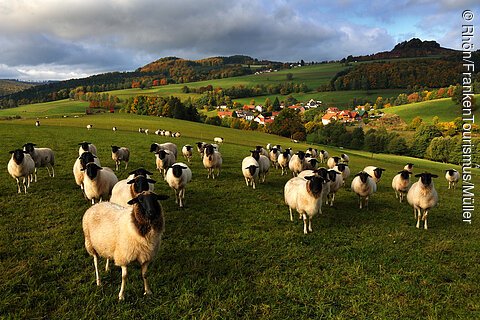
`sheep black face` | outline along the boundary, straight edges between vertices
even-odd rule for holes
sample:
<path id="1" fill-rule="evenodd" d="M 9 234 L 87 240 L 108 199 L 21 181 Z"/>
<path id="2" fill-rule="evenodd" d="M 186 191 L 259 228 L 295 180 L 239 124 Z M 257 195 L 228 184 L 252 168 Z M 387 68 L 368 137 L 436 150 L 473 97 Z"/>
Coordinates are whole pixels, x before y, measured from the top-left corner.
<path id="1" fill-rule="evenodd" d="M 438 175 L 433 174 L 425 172 L 426 173 L 423 173 L 415 175 L 415 177 L 420 177 L 420 179 L 423 185 L 427 186 L 431 185 L 432 181 L 432 178 L 438 178 Z"/>
<path id="2" fill-rule="evenodd" d="M 81 153 L 83 154 L 79 157 L 81 165 L 82 165 L 82 169 L 85 169 L 87 164 L 91 162 L 94 162 L 94 158 L 97 158 L 92 153 L 87 151 L 88 152 Z"/>
<path id="3" fill-rule="evenodd" d="M 413 168 L 414 164 L 412 163 L 407 163 L 406 166 L 407 164 L 407 168 L 411 170 Z"/>
<path id="4" fill-rule="evenodd" d="M 316 175 L 312 175 L 314 176 L 307 176 L 304 178 L 308 181 L 309 181 L 307 188 L 309 188 L 312 193 L 315 197 L 317 197 L 321 194 L 323 185 L 325 181 L 323 178 Z"/>
<path id="5" fill-rule="evenodd" d="M 161 160 L 165 159 L 165 158 L 167 154 L 168 153 L 164 150 L 159 150 L 161 151 L 157 151 L 156 153 Z"/>
<path id="6" fill-rule="evenodd" d="M 448 172 L 449 176 L 453 176 L 456 171 L 457 173 L 457 170 L 453 169 L 447 169 L 446 172 Z"/>
<path id="7" fill-rule="evenodd" d="M 344 172 L 346 168 L 348 165 L 343 163 L 341 163 L 336 166 L 338 166 L 338 170 L 341 172 Z"/>
<path id="8" fill-rule="evenodd" d="M 314 170 L 314 173 L 320 177 L 322 177 L 326 183 L 327 182 L 330 181 L 329 177 L 329 173 L 327 169 L 323 168 L 319 168 L 319 169 Z"/>
<path id="9" fill-rule="evenodd" d="M 190 152 L 192 150 L 192 146 L 188 145 L 185 146 L 185 147 L 188 152 Z"/>
<path id="10" fill-rule="evenodd" d="M 250 153 L 251 151 L 251 155 L 255 160 L 259 161 L 260 155 L 260 151 L 256 150 L 251 150 Z"/>
<path id="11" fill-rule="evenodd" d="M 134 177 L 141 175 L 144 176 L 148 175 L 152 175 L 152 173 L 147 170 L 143 168 L 139 168 L 133 171 L 129 172 L 129 175 L 132 175 L 133 173 Z"/>
<path id="12" fill-rule="evenodd" d="M 370 178 L 372 177 L 367 173 L 363 171 L 358 173 L 354 176 L 356 177 L 359 176 L 362 182 L 362 183 L 366 183 L 369 177 Z"/>
<path id="13" fill-rule="evenodd" d="M 275 154 L 276 154 L 278 150 L 276 147 L 274 147 L 270 150 Z"/>
<path id="14" fill-rule="evenodd" d="M 207 144 L 204 149 L 205 151 L 205 153 L 207 157 L 212 155 L 214 153 L 214 149 L 215 150 L 213 145 L 209 144 Z"/>
<path id="15" fill-rule="evenodd" d="M 134 191 L 137 193 L 140 193 L 144 191 L 148 191 L 149 189 L 149 183 L 150 183 L 154 184 L 156 181 L 152 179 L 148 179 L 144 176 L 142 175 L 138 175 L 140 176 L 137 176 L 133 179 L 127 182 L 127 184 L 133 184 Z"/>
<path id="16" fill-rule="evenodd" d="M 103 168 L 92 162 L 86 164 L 86 168 L 84 169 L 82 169 L 82 171 L 86 171 L 87 176 L 92 180 L 93 180 L 97 177 L 98 171 L 103 169 Z"/>
<path id="17" fill-rule="evenodd" d="M 291 154 L 290 153 L 287 149 L 287 151 L 285 151 L 282 153 L 285 158 L 289 158 L 287 157 Z"/>
<path id="18" fill-rule="evenodd" d="M 9 151 L 10 154 L 13 154 L 13 158 L 16 164 L 19 165 L 23 162 L 26 151 L 24 151 L 20 149 L 15 149 L 17 150 Z"/>
<path id="19" fill-rule="evenodd" d="M 303 151 L 299 151 L 295 154 L 299 157 L 299 159 L 303 160 L 305 157 L 305 153 Z"/>
<path id="20" fill-rule="evenodd" d="M 331 157 L 334 159 L 334 163 L 337 165 L 339 163 L 340 159 L 341 158 L 337 156 L 333 156 L 335 157 Z"/>
<path id="21" fill-rule="evenodd" d="M 327 171 L 328 175 L 328 179 L 333 182 L 337 181 L 336 180 L 337 175 L 340 175 L 341 173 L 334 170 L 329 170 Z M 323 167 L 322 169 L 324 169 Z"/>
<path id="22" fill-rule="evenodd" d="M 178 178 L 182 175 L 182 171 L 185 169 L 187 169 L 187 167 L 179 165 L 173 165 L 172 168 L 172 172 L 175 177 Z"/>
<path id="23" fill-rule="evenodd" d="M 308 162 L 310 163 L 312 167 L 314 167 L 319 163 L 317 159 L 310 159 Z"/>
<path id="24" fill-rule="evenodd" d="M 259 167 L 254 165 L 251 165 L 246 168 L 244 169 L 248 169 L 251 176 L 254 176 L 256 171 Z"/>
<path id="25" fill-rule="evenodd" d="M 412 174 L 411 172 L 406 170 L 401 170 L 403 171 L 399 171 L 398 174 L 400 174 L 402 178 L 402 179 L 407 180 L 405 179 L 409 179 L 409 175 Z"/>
<path id="26" fill-rule="evenodd" d="M 380 179 L 383 172 L 384 171 L 386 170 L 382 168 L 375 168 L 374 170 L 374 174 L 377 179 Z"/>
<path id="27" fill-rule="evenodd" d="M 257 145 L 255 148 L 255 150 L 259 151 L 259 153 L 262 149 L 262 146 Z"/>
<path id="28" fill-rule="evenodd" d="M 152 143 L 150 147 L 150 152 L 157 152 L 158 150 L 158 144 L 154 143 Z"/>
<path id="29" fill-rule="evenodd" d="M 115 146 L 111 146 L 112 152 L 112 153 L 116 153 L 120 148 L 121 147 Z"/>
<path id="30" fill-rule="evenodd" d="M 89 150 L 89 146 L 90 142 L 84 142 L 77 144 L 80 145 L 82 149 L 82 150 L 87 151 Z"/>
<path id="31" fill-rule="evenodd" d="M 36 144 L 32 143 L 27 143 L 23 145 L 24 149 L 24 151 L 25 151 L 30 154 L 33 152 L 34 152 L 34 146 L 36 146 Z"/>
<path id="32" fill-rule="evenodd" d="M 161 213 L 161 207 L 159 201 L 168 199 L 169 197 L 165 195 L 158 195 L 154 193 L 146 191 L 141 193 L 136 197 L 127 202 L 130 205 L 138 204 L 141 209 L 140 211 L 147 219 L 151 221 L 156 219 L 160 217 Z"/>

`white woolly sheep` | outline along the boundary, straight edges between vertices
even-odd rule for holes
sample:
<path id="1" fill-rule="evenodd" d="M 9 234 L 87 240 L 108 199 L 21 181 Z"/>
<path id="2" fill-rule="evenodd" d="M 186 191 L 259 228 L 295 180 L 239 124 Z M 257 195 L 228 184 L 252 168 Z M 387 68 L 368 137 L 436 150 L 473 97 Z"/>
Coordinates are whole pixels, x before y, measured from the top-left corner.
<path id="1" fill-rule="evenodd" d="M 452 189 L 451 188 L 455 189 L 456 187 L 456 185 L 460 178 L 460 175 L 458 171 L 454 169 L 449 169 L 444 171 L 446 172 L 445 177 L 448 182 L 448 189 Z"/>
<path id="2" fill-rule="evenodd" d="M 158 251 L 165 226 L 164 212 L 159 200 L 164 200 L 168 197 L 149 192 L 144 192 L 129 201 L 133 207 L 125 208 L 110 202 L 99 203 L 89 208 L 83 216 L 82 224 L 85 240 L 85 246 L 87 251 L 94 259 L 95 273 L 97 286 L 101 285 L 98 267 L 98 257 L 103 257 L 107 259 L 107 270 L 109 259 L 113 259 L 116 265 L 122 267 L 122 281 L 119 293 L 119 300 L 124 300 L 124 293 L 127 274 L 127 265 L 135 260 L 140 263 L 142 276 L 144 284 L 144 295 L 152 294 L 147 282 L 146 274 L 148 266 Z"/>
<path id="3" fill-rule="evenodd" d="M 327 166 L 329 169 L 333 169 L 334 167 L 340 163 L 341 158 L 336 156 L 328 158 L 327 162 Z"/>
<path id="4" fill-rule="evenodd" d="M 118 131 L 118 129 L 115 125 L 113 128 L 112 126 L 112 131 L 115 131 L 113 132 Z"/>
<path id="5" fill-rule="evenodd" d="M 185 159 L 190 163 L 193 155 L 193 147 L 190 145 L 184 145 L 182 148 L 182 154 Z"/>
<path id="6" fill-rule="evenodd" d="M 208 171 L 207 178 L 210 178 L 211 175 L 214 180 L 215 178 L 215 169 L 217 172 L 217 178 L 219 175 L 220 171 L 223 161 L 222 156 L 220 152 L 216 151 L 214 146 L 208 143 L 205 147 L 203 160 L 202 161 L 204 166 Z"/>
<path id="7" fill-rule="evenodd" d="M 375 183 L 377 183 L 377 185 L 380 180 L 383 172 L 385 169 L 374 166 L 368 166 L 363 169 L 364 172 L 368 173 Z"/>
<path id="8" fill-rule="evenodd" d="M 368 208 L 368 204 L 369 198 L 372 194 L 376 192 L 377 188 L 376 184 L 370 175 L 366 172 L 362 171 L 362 172 L 357 173 L 352 181 L 351 186 L 352 191 L 358 195 L 359 199 L 359 206 L 361 210 L 364 207 Z M 362 202 L 363 199 L 363 204 Z"/>
<path id="9" fill-rule="evenodd" d="M 41 126 L 40 125 L 40 121 L 38 120 L 36 120 L 35 125 L 37 127 Z"/>
<path id="10" fill-rule="evenodd" d="M 77 144 L 80 146 L 79 151 L 79 155 L 80 157 L 83 152 L 90 152 L 94 155 L 98 154 L 97 153 L 97 149 L 95 145 L 89 142 L 85 142 L 84 140 L 84 142 Z"/>
<path id="11" fill-rule="evenodd" d="M 341 173 L 342 175 L 343 183 L 344 185 L 347 179 L 350 175 L 350 169 L 348 165 L 344 163 L 340 163 L 334 167 L 333 170 L 337 170 L 336 171 Z"/>
<path id="12" fill-rule="evenodd" d="M 410 185 L 410 174 L 412 173 L 407 170 L 402 170 L 397 173 L 392 180 L 392 188 L 393 188 L 395 192 L 396 198 L 399 198 L 399 202 L 401 203 L 405 197 L 409 189 Z"/>
<path id="13" fill-rule="evenodd" d="M 324 196 L 324 188 L 323 190 L 324 181 L 321 177 L 315 175 L 302 178 L 296 177 L 292 178 L 285 184 L 284 193 L 285 203 L 289 206 L 290 220 L 293 221 L 293 217 L 292 210 L 296 210 L 303 219 L 304 225 L 304 235 L 312 231 L 312 219 L 317 213 L 321 214 L 322 213 L 321 209 Z"/>
<path id="14" fill-rule="evenodd" d="M 255 150 L 259 151 L 260 155 L 263 155 L 267 157 L 267 158 L 269 157 L 269 153 L 266 149 L 261 146 L 257 145 L 255 148 Z"/>
<path id="15" fill-rule="evenodd" d="M 172 166 L 168 169 L 165 179 L 170 187 L 175 191 L 175 196 L 176 202 L 180 208 L 183 208 L 185 203 L 185 193 L 187 184 L 191 181 L 192 177 L 192 172 L 190 168 L 185 164 L 181 162 L 177 162 Z"/>
<path id="16" fill-rule="evenodd" d="M 156 143 L 151 144 L 150 148 L 150 152 L 157 152 L 161 150 L 163 150 L 170 151 L 175 157 L 176 160 L 178 152 L 177 147 L 174 143 L 168 142 L 160 144 Z"/>
<path id="17" fill-rule="evenodd" d="M 252 185 L 253 189 L 255 189 L 259 179 L 259 169 L 260 167 L 258 161 L 252 156 L 248 156 L 248 157 L 243 158 L 241 166 L 243 175 L 245 179 L 246 185 L 248 186 Z"/>
<path id="18" fill-rule="evenodd" d="M 318 156 L 318 150 L 315 148 L 310 147 L 308 148 L 307 149 L 305 153 L 309 153 L 310 154 L 312 158 L 317 158 Z"/>
<path id="19" fill-rule="evenodd" d="M 85 173 L 83 169 L 86 169 L 86 164 L 90 162 L 92 162 L 96 163 L 99 167 L 101 166 L 100 161 L 97 157 L 90 152 L 85 152 L 81 154 L 76 160 L 73 167 L 73 172 L 76 184 L 80 187 L 85 198 L 86 198 L 86 196 L 84 192 L 84 183 L 83 185 Z"/>
<path id="20" fill-rule="evenodd" d="M 304 170 L 314 170 L 316 169 L 319 162 L 316 158 L 312 157 L 305 156 L 304 166 Z"/>
<path id="21" fill-rule="evenodd" d="M 127 169 L 129 160 L 130 152 L 128 148 L 126 147 L 111 146 L 112 152 L 112 158 L 115 162 L 116 172 L 117 170 L 118 172 L 121 161 L 125 161 L 125 169 Z"/>
<path id="22" fill-rule="evenodd" d="M 320 150 L 319 154 L 320 162 L 321 163 L 325 163 L 329 157 L 329 153 L 325 150 Z"/>
<path id="23" fill-rule="evenodd" d="M 37 182 L 37 168 L 46 167 L 50 177 L 55 177 L 54 167 L 55 157 L 53 151 L 49 148 L 35 148 L 36 144 L 32 143 L 27 143 L 23 145 L 24 150 L 31 156 L 34 161 L 35 165 L 34 177 L 34 181 Z M 52 172 L 49 172 L 51 168 Z"/>
<path id="24" fill-rule="evenodd" d="M 128 175 L 127 180 L 131 180 L 135 178 L 137 176 L 142 175 L 146 177 L 148 179 L 150 179 L 153 174 L 153 173 L 143 168 L 139 168 L 130 172 L 129 173 L 129 177 Z M 149 183 L 149 191 L 154 191 L 154 185 L 153 183 Z"/>
<path id="25" fill-rule="evenodd" d="M 334 202 L 336 193 L 341 187 L 343 184 L 344 186 L 344 181 L 341 173 L 334 169 L 330 169 L 329 171 L 328 169 L 328 176 L 330 187 L 329 194 L 328 192 L 326 204 L 332 206 Z"/>
<path id="26" fill-rule="evenodd" d="M 412 173 L 413 173 L 413 169 L 414 165 L 413 163 L 408 163 L 404 166 L 404 170 L 406 170 Z"/>
<path id="27" fill-rule="evenodd" d="M 291 157 L 290 153 L 288 151 L 284 151 L 282 154 L 281 152 L 278 158 L 278 163 L 282 170 L 281 175 L 286 175 L 287 173 L 287 169 L 289 168 L 289 164 Z"/>
<path id="28" fill-rule="evenodd" d="M 85 127 L 89 130 L 93 128 L 93 125 L 91 124 L 89 124 Z"/>
<path id="29" fill-rule="evenodd" d="M 220 143 L 220 144 L 224 142 L 224 138 L 222 137 L 216 137 L 212 140 L 216 143 Z"/>
<path id="30" fill-rule="evenodd" d="M 91 200 L 92 204 L 94 204 L 95 200 L 102 201 L 107 198 L 111 193 L 114 186 L 118 181 L 118 179 L 112 169 L 105 167 L 101 167 L 92 162 L 86 164 L 86 168 L 81 170 L 85 171 L 84 180 L 83 182 L 85 195 L 88 200 Z"/>
<path id="31" fill-rule="evenodd" d="M 27 193 L 27 189 L 30 185 L 31 177 L 34 172 L 35 168 L 35 164 L 31 156 L 27 152 L 20 149 L 15 149 L 17 150 L 10 151 L 11 157 L 7 165 L 7 169 L 9 174 L 16 180 L 18 193 L 21 193 L 20 180 L 19 178 L 23 178 L 23 185 L 25 194 Z"/>
<path id="32" fill-rule="evenodd" d="M 272 147 L 274 148 L 271 148 L 269 154 L 269 158 L 276 170 L 277 169 L 278 169 L 279 164 L 278 163 L 278 159 L 281 153 L 280 152 L 276 147 Z"/>
<path id="33" fill-rule="evenodd" d="M 154 191 L 150 189 L 150 185 L 153 185 L 156 181 L 152 179 L 148 178 L 144 175 L 137 175 L 131 179 L 127 178 L 119 181 L 115 184 L 112 190 L 112 194 L 109 202 L 115 203 L 124 207 L 130 206 L 127 202 L 134 198 L 144 191 Z"/>
<path id="34" fill-rule="evenodd" d="M 164 150 L 160 150 L 155 153 L 156 159 L 156 167 L 159 171 L 162 176 L 165 177 L 167 170 L 176 162 L 176 158 L 172 152 L 170 151 Z"/>
<path id="35" fill-rule="evenodd" d="M 349 161 L 349 156 L 346 154 L 342 153 L 341 156 L 340 156 L 343 163 L 347 163 L 348 165 Z"/>
<path id="36" fill-rule="evenodd" d="M 305 161 L 305 154 L 303 151 L 299 151 L 292 156 L 289 162 L 289 168 L 295 178 L 302 170 L 303 172 Z"/>
<path id="37" fill-rule="evenodd" d="M 300 172 L 297 177 L 304 178 L 308 176 L 312 176 L 315 175 L 320 177 L 323 179 L 323 183 L 322 190 L 324 200 L 326 200 L 327 196 L 330 192 L 330 182 L 328 173 L 327 169 L 323 168 L 320 168 L 316 169 L 306 169 Z"/>
<path id="38" fill-rule="evenodd" d="M 270 167 L 270 161 L 268 157 L 262 154 L 259 153 L 261 152 L 257 149 L 255 150 L 251 150 L 251 156 L 258 162 L 259 168 L 259 181 L 263 183 L 264 183 L 266 179 L 266 175 L 268 174 Z"/>
<path id="39" fill-rule="evenodd" d="M 407 200 L 410 205 L 414 208 L 414 217 L 417 221 L 416 227 L 420 229 L 420 219 L 424 220 L 424 229 L 427 230 L 427 219 L 428 213 L 431 208 L 435 207 L 438 202 L 438 195 L 435 189 L 434 184 L 432 178 L 437 178 L 437 175 L 426 172 L 414 176 L 419 178 L 419 181 L 415 182 L 410 188 L 407 194 Z M 423 215 L 421 214 L 423 209 Z"/>

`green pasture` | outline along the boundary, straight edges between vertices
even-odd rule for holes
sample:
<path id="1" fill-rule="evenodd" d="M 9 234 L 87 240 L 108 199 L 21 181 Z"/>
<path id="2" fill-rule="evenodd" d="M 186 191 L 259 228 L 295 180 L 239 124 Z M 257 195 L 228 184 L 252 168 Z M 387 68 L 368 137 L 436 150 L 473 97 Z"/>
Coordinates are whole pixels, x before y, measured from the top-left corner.
<path id="1" fill-rule="evenodd" d="M 288 139 L 256 132 L 242 131 L 170 119 L 120 114 L 44 119 L 40 127 L 34 127 L 32 119 L 0 121 L 0 137 L 3 143 L 0 159 L 4 166 L 0 173 L 0 315 L 7 319 L 148 319 L 413 319 L 478 319 L 480 315 L 479 272 L 480 232 L 475 211 L 472 226 L 461 221 L 461 188 L 448 190 L 443 170 L 455 166 L 418 159 L 317 146 L 337 155 L 344 152 L 350 155 L 350 166 L 353 174 L 367 165 L 377 165 L 386 169 L 376 194 L 371 197 L 369 209 L 359 210 L 356 198 L 348 188 L 353 176 L 338 193 L 333 207 L 323 207 L 323 214 L 315 216 L 312 234 L 304 235 L 301 221 L 291 222 L 283 198 L 283 188 L 289 177 L 272 168 L 266 182 L 254 190 L 246 186 L 241 172 L 240 163 L 255 145 L 273 143 L 305 151 L 307 144 L 294 144 Z M 103 286 L 96 287 L 93 260 L 86 252 L 81 224 L 83 214 L 90 206 L 73 180 L 72 167 L 78 153 L 78 143 L 85 140 L 95 143 L 102 166 L 114 167 L 109 145 L 128 146 L 132 152 L 129 169 L 116 172 L 120 179 L 126 178 L 129 170 L 144 167 L 154 172 L 155 192 L 170 195 L 169 199 L 162 202 L 166 219 L 166 230 L 160 250 L 149 268 L 148 278 L 153 294 L 144 297 L 139 265 L 133 262 L 129 267 L 124 302 L 118 302 L 121 274 L 120 268 L 114 267 L 107 273 L 101 269 Z M 155 169 L 154 155 L 148 152 L 150 143 L 172 141 L 179 147 L 199 141 L 212 141 L 215 136 L 225 137 L 225 143 L 220 148 L 224 161 L 220 178 L 209 180 L 196 152 L 190 166 L 194 176 L 186 191 L 186 209 L 180 210 L 175 203 L 173 192 Z M 415 163 L 415 173 L 427 171 L 440 175 L 434 182 L 439 194 L 439 205 L 428 213 L 429 230 L 416 229 L 412 209 L 407 203 L 398 203 L 390 186 L 392 178 L 407 162 Z M 27 142 L 34 142 L 40 147 L 51 147 L 56 153 L 56 178 L 49 178 L 45 169 L 40 169 L 37 183 L 33 183 L 26 194 L 16 194 L 16 182 L 7 174 L 8 151 L 20 147 Z M 151 134 L 147 136 L 137 132 L 138 127 L 181 131 L 182 137 L 172 140 Z M 94 124 L 93 130 L 86 130 L 86 124 Z M 480 183 L 476 169 L 474 183 Z M 116 133 L 110 129 L 114 125 L 120 129 Z"/>
<path id="2" fill-rule="evenodd" d="M 34 104 L 25 105 L 14 108 L 8 109 L 0 109 L 0 118 L 4 117 L 13 116 L 19 116 L 23 118 L 37 118 L 35 117 L 74 115 L 85 114 L 85 110 L 89 104 L 88 102 L 75 101 L 67 99 L 63 100 L 49 102 Z"/>

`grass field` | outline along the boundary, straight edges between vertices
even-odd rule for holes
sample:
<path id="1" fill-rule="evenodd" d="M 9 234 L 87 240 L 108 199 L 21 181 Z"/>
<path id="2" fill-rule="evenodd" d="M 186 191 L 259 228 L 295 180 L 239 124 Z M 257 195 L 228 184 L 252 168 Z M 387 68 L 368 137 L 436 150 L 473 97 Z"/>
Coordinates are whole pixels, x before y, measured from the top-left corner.
<path id="1" fill-rule="evenodd" d="M 283 186 L 289 178 L 272 168 L 266 183 L 253 190 L 245 185 L 240 168 L 241 161 L 256 144 L 277 143 L 303 151 L 307 146 L 280 137 L 168 119 L 114 114 L 92 116 L 44 119 L 37 129 L 29 119 L 0 122 L 0 134 L 3 144 L 0 161 L 4 166 L 0 176 L 0 314 L 7 319 L 77 319 L 106 318 L 211 319 L 405 319 L 417 318 L 438 319 L 478 319 L 480 315 L 480 300 L 478 264 L 480 231 L 475 216 L 473 226 L 461 222 L 461 189 L 448 190 L 443 172 L 450 165 L 403 157 L 327 148 L 332 155 L 348 152 L 353 174 L 367 165 L 377 165 L 387 169 L 368 210 L 358 210 L 356 199 L 348 186 L 338 192 L 334 207 L 323 207 L 323 214 L 315 217 L 312 234 L 303 235 L 301 221 L 290 222 L 283 198 Z M 148 152 L 150 143 L 168 141 L 163 137 L 139 135 L 137 127 L 169 129 L 182 132 L 182 137 L 173 141 L 179 146 L 222 135 L 226 142 L 219 147 L 225 161 L 219 179 L 209 181 L 197 153 L 191 164 L 193 179 L 186 192 L 186 208 L 181 210 L 175 205 L 173 193 L 156 171 L 156 192 L 171 195 L 163 204 L 166 215 L 166 232 L 156 259 L 149 267 L 149 281 L 154 295 L 144 297 L 139 265 L 130 264 L 124 302 L 119 303 L 117 297 L 121 280 L 120 268 L 115 267 L 108 273 L 101 271 L 103 287 L 96 287 L 92 258 L 86 253 L 81 225 L 82 215 L 89 206 L 73 180 L 72 167 L 78 153 L 78 142 L 85 140 L 95 143 L 103 166 L 114 167 L 110 154 L 110 144 L 128 146 L 132 153 L 129 168 L 145 167 L 154 171 L 154 156 Z M 409 161 L 416 164 L 415 172 L 431 171 L 441 176 L 434 181 L 440 197 L 439 205 L 429 213 L 429 231 L 416 229 L 411 206 L 397 202 L 390 186 L 391 178 Z M 51 148 L 56 152 L 56 178 L 49 178 L 45 169 L 40 169 L 39 180 L 28 189 L 28 194 L 16 194 L 16 183 L 7 173 L 8 152 L 27 142 Z M 128 169 L 116 172 L 120 179 L 126 178 Z M 85 130 L 86 123 L 94 124 L 94 130 Z M 119 128 L 118 132 L 110 131 L 113 124 Z M 476 169 L 474 183 L 479 183 Z"/>

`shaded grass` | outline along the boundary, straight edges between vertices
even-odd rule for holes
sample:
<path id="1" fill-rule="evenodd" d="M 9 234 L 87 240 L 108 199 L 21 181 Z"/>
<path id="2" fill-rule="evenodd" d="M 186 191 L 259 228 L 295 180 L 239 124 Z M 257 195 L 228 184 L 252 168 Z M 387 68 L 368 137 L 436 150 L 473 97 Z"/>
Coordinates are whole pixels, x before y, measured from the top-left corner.
<path id="1" fill-rule="evenodd" d="M 0 135 L 4 144 L 0 159 L 6 166 L 9 158 L 8 151 L 29 141 L 55 149 L 57 162 L 55 179 L 48 178 L 45 168 L 40 170 L 38 183 L 32 185 L 27 195 L 17 195 L 14 181 L 4 169 L 0 174 L 0 314 L 13 318 L 163 318 L 170 319 L 253 318 L 257 319 L 328 318 L 390 319 L 395 318 L 478 318 L 480 311 L 477 270 L 480 233 L 477 225 L 468 226 L 461 222 L 460 190 L 448 190 L 442 172 L 448 165 L 413 158 L 418 173 L 427 170 L 441 175 L 435 182 L 440 198 L 439 206 L 431 210 L 428 231 L 416 229 L 411 206 L 397 203 L 389 184 L 394 175 L 410 158 L 326 148 L 333 156 L 345 151 L 350 155 L 352 172 L 357 172 L 368 164 L 380 165 L 387 169 L 368 210 L 358 210 L 357 201 L 347 186 L 338 193 L 334 207 L 323 208 L 323 215 L 315 217 L 312 234 L 303 235 L 301 221 L 290 222 L 283 198 L 283 187 L 288 178 L 273 170 L 256 191 L 246 187 L 239 166 L 243 158 L 255 144 L 278 143 L 299 150 L 308 147 L 279 137 L 172 120 L 124 115 L 104 115 L 73 119 L 49 119 L 37 129 L 28 120 L 1 122 Z M 139 126 L 171 128 L 184 133 L 180 139 L 172 140 L 179 146 L 201 140 L 210 140 L 216 135 L 226 136 L 226 143 L 220 147 L 225 162 L 219 180 L 208 180 L 197 153 L 191 165 L 193 179 L 187 188 L 185 209 L 180 211 L 175 204 L 173 193 L 155 171 L 156 192 L 171 195 L 163 204 L 166 214 L 166 231 L 160 251 L 148 270 L 153 296 L 144 297 L 139 265 L 134 263 L 129 268 L 125 303 L 118 303 L 117 297 L 121 279 L 120 269 L 115 267 L 108 273 L 102 272 L 103 287 L 96 287 L 92 260 L 84 250 L 81 217 L 88 207 L 73 179 L 72 166 L 78 151 L 77 142 L 88 140 L 97 146 L 102 165 L 113 167 L 109 145 L 114 144 L 129 146 L 132 153 L 130 168 L 144 167 L 154 171 L 154 156 L 147 151 L 151 142 L 165 142 L 166 138 L 134 132 Z M 94 130 L 86 131 L 84 123 L 94 123 Z M 128 170 L 119 170 L 118 178 L 125 178 Z M 117 133 L 109 130 L 114 123 L 121 129 Z"/>

